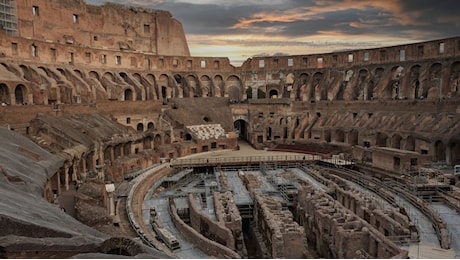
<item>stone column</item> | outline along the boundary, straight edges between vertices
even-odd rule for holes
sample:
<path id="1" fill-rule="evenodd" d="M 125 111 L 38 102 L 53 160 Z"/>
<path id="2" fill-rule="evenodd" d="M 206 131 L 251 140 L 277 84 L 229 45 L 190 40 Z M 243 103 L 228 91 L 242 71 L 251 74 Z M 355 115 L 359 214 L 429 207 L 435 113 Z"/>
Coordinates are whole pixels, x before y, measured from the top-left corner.
<path id="1" fill-rule="evenodd" d="M 108 198 L 107 209 L 110 216 L 115 216 L 115 211 L 114 194 L 115 188 L 114 184 L 106 184 L 105 187 L 106 187 L 106 191 L 108 195 Z"/>

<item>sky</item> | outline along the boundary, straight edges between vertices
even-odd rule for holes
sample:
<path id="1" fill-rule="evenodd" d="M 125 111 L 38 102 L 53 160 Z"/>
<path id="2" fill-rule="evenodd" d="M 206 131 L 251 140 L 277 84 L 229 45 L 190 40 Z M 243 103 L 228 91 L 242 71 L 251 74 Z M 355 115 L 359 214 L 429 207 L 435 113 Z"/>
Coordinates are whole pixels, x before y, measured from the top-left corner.
<path id="1" fill-rule="evenodd" d="M 270 56 L 327 53 L 339 51 L 397 45 L 460 36 L 460 1 L 456 0 L 86 0 L 87 3 L 99 5 L 105 2 L 113 2 L 122 4 L 169 11 L 173 17 L 182 23 L 191 54 L 196 57 L 228 57 L 233 65 L 238 66 L 249 58 L 257 56 Z"/>

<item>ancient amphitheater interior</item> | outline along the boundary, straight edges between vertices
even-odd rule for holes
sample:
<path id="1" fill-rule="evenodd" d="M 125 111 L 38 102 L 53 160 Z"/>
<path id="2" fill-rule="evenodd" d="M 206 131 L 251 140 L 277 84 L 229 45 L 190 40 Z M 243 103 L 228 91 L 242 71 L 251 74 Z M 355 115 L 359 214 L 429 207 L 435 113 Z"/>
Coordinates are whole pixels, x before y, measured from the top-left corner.
<path id="1" fill-rule="evenodd" d="M 396 46 L 329 53 L 248 58 L 240 67 L 234 67 L 226 57 L 191 57 L 182 25 L 170 12 L 107 3 L 100 6 L 90 5 L 81 0 L 44 0 L 30 1 L 0 0 L 0 228 L 0 258 L 408 258 L 455 258 L 460 256 L 460 204 L 459 179 L 454 170 L 460 159 L 460 36 Z"/>

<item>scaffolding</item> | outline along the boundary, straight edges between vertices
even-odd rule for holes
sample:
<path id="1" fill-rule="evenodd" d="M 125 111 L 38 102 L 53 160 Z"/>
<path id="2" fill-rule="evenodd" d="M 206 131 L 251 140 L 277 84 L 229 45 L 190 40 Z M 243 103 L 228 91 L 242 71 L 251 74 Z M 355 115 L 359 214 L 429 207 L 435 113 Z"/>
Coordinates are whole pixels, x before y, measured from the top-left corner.
<path id="1" fill-rule="evenodd" d="M 16 4 L 16 0 L 0 0 L 0 29 L 3 29 L 6 33 L 7 35 L 16 36 L 17 36 L 18 32 L 17 10 Z"/>

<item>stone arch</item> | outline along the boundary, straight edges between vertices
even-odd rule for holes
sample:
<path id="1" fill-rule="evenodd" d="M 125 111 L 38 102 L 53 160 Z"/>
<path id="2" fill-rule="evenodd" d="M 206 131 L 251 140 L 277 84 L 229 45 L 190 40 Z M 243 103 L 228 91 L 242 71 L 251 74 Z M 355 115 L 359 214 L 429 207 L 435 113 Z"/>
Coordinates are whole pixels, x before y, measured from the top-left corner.
<path id="1" fill-rule="evenodd" d="M 444 143 L 440 140 L 439 140 L 435 142 L 434 147 L 434 157 L 433 155 L 434 161 L 446 161 L 446 147 Z"/>
<path id="2" fill-rule="evenodd" d="M 210 77 L 206 75 L 202 75 L 200 78 L 200 82 L 202 95 L 204 97 L 213 97 L 214 95 L 213 87 L 212 82 Z"/>
<path id="3" fill-rule="evenodd" d="M 421 97 L 420 84 L 420 76 L 421 66 L 417 64 L 417 65 L 412 66 L 410 69 L 410 87 L 408 95 L 410 98 L 411 99 L 419 99 L 420 95 Z"/>
<path id="4" fill-rule="evenodd" d="M 162 138 L 160 134 L 156 134 L 154 137 L 154 147 L 156 148 L 163 144 Z"/>
<path id="5" fill-rule="evenodd" d="M 287 91 L 289 94 L 295 87 L 297 90 L 298 86 L 296 87 L 295 82 L 296 81 L 294 73 L 291 72 L 287 74 L 284 80 L 284 87 L 282 88 L 282 92 Z"/>
<path id="6" fill-rule="evenodd" d="M 246 98 L 249 99 L 253 99 L 253 94 L 252 92 L 253 90 L 251 86 L 248 86 L 246 89 Z"/>
<path id="7" fill-rule="evenodd" d="M 163 99 L 164 103 L 168 98 L 170 98 L 174 97 L 173 88 L 170 86 L 169 81 L 169 76 L 165 74 L 161 74 L 158 80 L 159 92 L 161 99 Z"/>
<path id="8" fill-rule="evenodd" d="M 147 89 L 147 91 L 146 95 L 148 99 L 153 100 L 158 100 L 161 95 L 159 94 L 162 94 L 158 91 L 156 78 L 156 76 L 150 73 L 146 75 L 143 78 L 143 80 L 146 81 L 149 86 Z"/>
<path id="9" fill-rule="evenodd" d="M 431 65 L 429 69 L 429 79 L 428 84 L 423 85 L 423 90 L 424 98 L 433 99 L 439 98 L 440 97 L 442 92 L 441 87 L 441 73 L 443 68 L 441 63 L 436 62 Z"/>
<path id="10" fill-rule="evenodd" d="M 164 144 L 171 144 L 171 138 L 169 134 L 165 134 L 163 140 L 164 140 Z"/>
<path id="11" fill-rule="evenodd" d="M 391 147 L 397 149 L 401 149 L 401 142 L 402 138 L 399 134 L 395 134 L 392 136 L 391 143 Z"/>
<path id="12" fill-rule="evenodd" d="M 128 88 L 127 87 L 124 91 L 124 100 L 127 101 L 134 101 L 135 96 L 132 89 Z"/>
<path id="13" fill-rule="evenodd" d="M 144 124 L 142 123 L 138 123 L 136 127 L 136 130 L 139 132 L 143 132 L 144 130 Z"/>
<path id="14" fill-rule="evenodd" d="M 376 146 L 383 147 L 387 147 L 387 143 L 388 137 L 386 134 L 382 133 L 377 133 L 376 140 Z"/>
<path id="15" fill-rule="evenodd" d="M 128 142 L 123 145 L 123 150 L 124 156 L 127 156 L 131 154 L 132 141 L 130 141 Z"/>
<path id="16" fill-rule="evenodd" d="M 147 150 L 148 149 L 152 149 L 152 146 L 153 140 L 152 136 L 148 135 L 150 136 L 146 136 L 143 140 L 143 149 Z"/>
<path id="17" fill-rule="evenodd" d="M 265 91 L 266 87 L 264 86 L 259 86 L 257 89 L 257 99 L 263 99 L 267 97 L 265 96 L 267 96 Z"/>
<path id="18" fill-rule="evenodd" d="M 242 98 L 242 85 L 240 80 L 236 75 L 232 75 L 227 78 L 225 86 L 225 96 L 230 98 L 232 100 L 241 100 Z"/>
<path id="19" fill-rule="evenodd" d="M 451 65 L 450 78 L 449 76 L 450 84 L 449 82 L 451 96 L 452 95 L 458 95 L 460 92 L 460 61 L 456 61 Z"/>
<path id="20" fill-rule="evenodd" d="M 391 79 L 384 93 L 384 98 L 389 99 L 398 99 L 401 95 L 401 79 L 403 74 L 404 68 L 401 66 L 394 66 L 391 70 Z"/>
<path id="21" fill-rule="evenodd" d="M 185 77 L 185 85 L 186 83 L 189 87 L 191 92 L 190 95 L 192 97 L 202 97 L 202 92 L 200 88 L 200 85 L 195 75 L 189 75 Z"/>
<path id="22" fill-rule="evenodd" d="M 217 75 L 213 77 L 214 92 L 216 97 L 224 97 L 225 95 L 225 86 L 223 78 L 221 75 Z"/>
<path id="23" fill-rule="evenodd" d="M 73 90 L 70 86 L 61 84 L 58 86 L 60 93 L 60 99 L 61 103 L 68 104 L 72 103 Z"/>
<path id="24" fill-rule="evenodd" d="M 242 119 L 237 119 L 239 120 L 234 121 L 234 127 L 237 137 L 240 138 L 245 139 L 243 140 L 248 140 L 248 135 L 247 128 L 248 122 Z"/>
<path id="25" fill-rule="evenodd" d="M 112 162 L 112 151 L 114 151 L 114 146 L 110 145 L 109 145 L 105 147 L 103 151 L 104 157 L 104 161 L 108 161 Z"/>
<path id="26" fill-rule="evenodd" d="M 151 131 L 153 131 L 155 128 L 155 124 L 153 122 L 149 122 L 147 125 L 147 129 Z"/>
<path id="27" fill-rule="evenodd" d="M 313 76 L 313 83 L 312 88 L 310 92 L 310 100 L 327 100 L 327 92 L 325 89 L 324 90 L 322 85 L 323 77 L 323 73 L 321 72 L 316 72 Z"/>
<path id="28" fill-rule="evenodd" d="M 118 76 L 119 75 L 127 85 L 129 85 L 132 92 L 132 98 L 125 99 L 125 100 L 136 101 L 136 100 L 141 101 L 143 100 L 142 95 L 143 97 L 143 93 L 145 93 L 144 87 L 138 80 L 138 83 L 134 82 L 133 78 L 130 77 L 127 73 L 123 72 L 119 72 Z"/>
<path id="29" fill-rule="evenodd" d="M 306 98 L 306 91 L 309 78 L 309 74 L 305 73 L 300 74 L 300 75 L 296 85 L 295 92 L 295 100 L 303 100 L 303 102 Z"/>
<path id="30" fill-rule="evenodd" d="M 123 153 L 123 144 L 119 143 L 120 144 L 116 144 L 114 147 L 114 158 L 118 158 L 122 157 Z"/>
<path id="31" fill-rule="evenodd" d="M 406 150 L 411 151 L 415 151 L 415 138 L 411 135 L 409 135 L 406 139 L 405 151 Z"/>
<path id="32" fill-rule="evenodd" d="M 178 97 L 181 97 L 186 98 L 191 97 L 191 94 L 192 92 L 184 78 L 181 74 L 174 74 L 173 77 L 174 80 L 178 89 L 179 93 L 178 92 Z M 192 95 L 193 97 L 193 94 Z"/>
<path id="33" fill-rule="evenodd" d="M 35 73 L 32 73 L 31 69 L 25 65 L 23 64 L 22 64 L 19 66 L 23 72 L 23 77 L 28 81 L 35 82 L 33 83 L 41 84 L 41 80 L 39 78 Z"/>
<path id="34" fill-rule="evenodd" d="M 24 85 L 20 84 L 18 84 L 15 88 L 14 93 L 15 98 L 14 98 L 16 106 L 17 105 L 21 105 L 27 103 L 27 89 Z"/>
<path id="35" fill-rule="evenodd" d="M 269 98 L 273 99 L 274 98 L 278 98 L 278 90 L 276 89 L 271 89 L 269 92 Z"/>
<path id="36" fill-rule="evenodd" d="M 92 78 L 93 78 L 99 81 L 100 80 L 100 76 L 98 72 L 94 71 L 90 71 L 88 74 L 89 77 Z"/>
<path id="37" fill-rule="evenodd" d="M 368 85 L 369 75 L 369 71 L 364 68 L 359 70 L 358 75 L 358 84 L 356 90 L 352 91 L 357 94 L 352 98 L 357 100 L 359 99 L 366 100 L 368 100 L 373 94 L 373 89 L 369 89 L 369 83 Z"/>
<path id="38" fill-rule="evenodd" d="M 4 84 L 5 83 L 0 83 L 0 102 L 2 105 L 5 104 L 10 104 L 11 100 L 10 93 L 8 85 Z"/>

